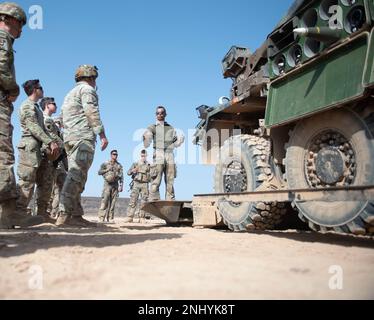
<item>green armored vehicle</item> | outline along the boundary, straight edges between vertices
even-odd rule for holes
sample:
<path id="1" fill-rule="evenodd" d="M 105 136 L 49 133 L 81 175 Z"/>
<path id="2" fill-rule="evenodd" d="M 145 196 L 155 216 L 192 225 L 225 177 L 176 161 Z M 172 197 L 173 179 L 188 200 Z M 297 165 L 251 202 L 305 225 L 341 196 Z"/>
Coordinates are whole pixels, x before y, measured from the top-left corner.
<path id="1" fill-rule="evenodd" d="M 233 80 L 230 98 L 223 98 L 217 107 L 202 106 L 197 109 L 201 119 L 195 135 L 195 143 L 202 146 L 204 163 L 216 165 L 214 186 L 216 194 L 237 194 L 253 191 L 269 191 L 308 189 L 354 190 L 374 185 L 374 0 L 303 0 L 296 1 L 262 46 L 253 54 L 247 48 L 232 47 L 223 60 L 223 76 Z M 372 232 L 374 224 L 374 204 L 369 198 L 357 200 L 348 198 L 343 201 L 301 201 L 299 197 L 291 203 L 299 213 L 299 217 L 314 230 L 323 232 L 331 230 L 347 233 L 362 234 Z M 217 210 L 231 230 L 253 230 L 273 228 L 287 212 L 286 203 L 277 201 L 265 201 L 239 202 L 227 201 L 217 201 Z"/>

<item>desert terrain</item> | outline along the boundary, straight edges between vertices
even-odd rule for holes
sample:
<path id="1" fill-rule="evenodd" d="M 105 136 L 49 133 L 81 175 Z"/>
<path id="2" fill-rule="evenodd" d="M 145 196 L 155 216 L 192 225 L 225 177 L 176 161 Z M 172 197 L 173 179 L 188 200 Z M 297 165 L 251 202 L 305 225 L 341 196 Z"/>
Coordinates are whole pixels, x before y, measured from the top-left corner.
<path id="1" fill-rule="evenodd" d="M 110 224 L 91 229 L 62 229 L 46 224 L 26 230 L 0 231 L 0 299 L 219 299 L 374 299 L 374 239 L 369 237 L 346 236 L 335 234 L 319 234 L 308 231 L 289 230 L 255 233 L 233 233 L 226 230 L 197 229 L 190 227 L 168 227 L 160 220 L 152 220 L 143 225 L 136 223 L 124 225 L 122 221 L 127 200 L 121 200 L 115 224 Z M 97 200 L 91 198 L 84 200 L 87 218 L 92 221 L 96 220 Z"/>

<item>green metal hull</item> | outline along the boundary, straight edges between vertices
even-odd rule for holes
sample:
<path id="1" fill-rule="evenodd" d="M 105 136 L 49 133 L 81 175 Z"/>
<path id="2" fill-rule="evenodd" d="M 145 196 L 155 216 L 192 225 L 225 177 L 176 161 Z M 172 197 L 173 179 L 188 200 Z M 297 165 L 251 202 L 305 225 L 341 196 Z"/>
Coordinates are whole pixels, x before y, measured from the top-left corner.
<path id="1" fill-rule="evenodd" d="M 366 58 L 368 54 L 369 33 L 363 33 L 359 37 L 344 45 L 316 59 L 309 64 L 271 83 L 267 104 L 266 115 L 266 126 L 271 127 L 278 126 L 342 104 L 349 101 L 362 97 L 366 91 L 363 82 L 363 77 L 365 68 L 373 70 L 373 61 L 368 61 L 372 66 L 366 66 Z"/>

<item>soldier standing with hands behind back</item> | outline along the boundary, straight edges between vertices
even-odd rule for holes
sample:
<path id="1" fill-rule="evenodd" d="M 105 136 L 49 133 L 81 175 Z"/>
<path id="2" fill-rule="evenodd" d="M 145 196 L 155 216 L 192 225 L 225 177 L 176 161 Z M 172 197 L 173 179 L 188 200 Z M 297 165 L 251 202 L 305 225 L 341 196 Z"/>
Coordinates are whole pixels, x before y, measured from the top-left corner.
<path id="1" fill-rule="evenodd" d="M 101 165 L 101 167 L 98 174 L 104 176 L 104 187 L 102 196 L 102 200 L 99 212 L 99 221 L 103 223 L 106 219 L 109 223 L 109 221 L 114 222 L 114 215 L 115 207 L 119 193 L 123 191 L 123 169 L 121 164 L 117 161 L 118 157 L 118 151 L 114 149 L 111 153 L 111 160 Z"/>

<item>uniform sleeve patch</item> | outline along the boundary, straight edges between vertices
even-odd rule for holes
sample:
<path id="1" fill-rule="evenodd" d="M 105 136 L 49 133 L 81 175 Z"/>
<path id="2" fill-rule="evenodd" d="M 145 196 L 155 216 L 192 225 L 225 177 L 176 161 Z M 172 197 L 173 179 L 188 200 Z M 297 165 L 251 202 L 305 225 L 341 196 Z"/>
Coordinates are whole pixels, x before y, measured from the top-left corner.
<path id="1" fill-rule="evenodd" d="M 0 37 L 0 49 L 5 50 L 7 51 L 8 49 L 8 45 L 6 40 L 5 39 L 1 39 Z"/>

